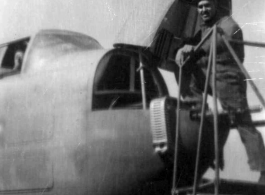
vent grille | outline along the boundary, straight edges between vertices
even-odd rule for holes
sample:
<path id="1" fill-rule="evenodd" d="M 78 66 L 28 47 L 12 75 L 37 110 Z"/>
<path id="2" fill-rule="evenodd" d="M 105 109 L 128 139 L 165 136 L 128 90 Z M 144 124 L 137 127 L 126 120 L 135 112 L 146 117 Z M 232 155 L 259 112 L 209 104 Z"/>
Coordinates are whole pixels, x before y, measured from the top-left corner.
<path id="1" fill-rule="evenodd" d="M 170 51 L 170 48 L 174 38 L 173 34 L 168 31 L 164 29 L 161 29 L 156 38 L 155 44 L 154 45 L 151 49 L 151 50 L 154 54 L 155 55 L 163 59 L 167 59 Z"/>
<path id="2" fill-rule="evenodd" d="M 174 107 L 171 100 L 167 97 L 163 97 L 165 98 L 161 98 L 153 100 L 150 105 L 151 126 L 153 140 L 153 144 L 155 148 L 155 152 L 163 153 L 167 151 L 169 148 L 172 142 L 171 136 L 170 135 L 172 131 L 172 127 L 174 127 L 174 124 L 172 120 L 175 116 L 175 105 Z"/>

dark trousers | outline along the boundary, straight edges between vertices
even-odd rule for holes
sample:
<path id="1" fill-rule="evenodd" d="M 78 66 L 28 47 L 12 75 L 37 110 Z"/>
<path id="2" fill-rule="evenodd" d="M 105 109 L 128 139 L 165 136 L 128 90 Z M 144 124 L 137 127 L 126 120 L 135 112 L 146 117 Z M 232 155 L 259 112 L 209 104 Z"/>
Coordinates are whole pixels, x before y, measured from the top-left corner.
<path id="1" fill-rule="evenodd" d="M 242 114 L 236 116 L 235 122 L 242 141 L 246 149 L 248 160 L 249 165 L 252 170 L 265 171 L 265 149 L 262 137 L 252 123 L 251 115 L 250 114 L 246 96 L 246 83 L 244 75 L 240 73 L 229 72 L 228 74 L 217 75 L 216 84 L 216 90 L 217 96 L 221 104 L 223 109 L 229 111 L 230 114 L 237 110 L 241 110 Z M 191 96 L 202 99 L 202 94 L 204 90 L 204 84 L 205 78 L 201 77 L 201 75 L 197 77 L 193 75 L 191 77 L 187 77 L 190 82 L 189 91 L 183 92 Z M 211 83 L 209 87 L 209 92 L 212 93 L 212 88 Z"/>
<path id="2" fill-rule="evenodd" d="M 239 132 L 242 141 L 246 149 L 248 160 L 249 165 L 252 170 L 263 171 L 265 171 L 265 150 L 263 140 L 261 135 L 252 124 L 251 117 L 249 112 L 245 112 L 240 116 L 236 119 L 237 124 L 237 128 Z"/>

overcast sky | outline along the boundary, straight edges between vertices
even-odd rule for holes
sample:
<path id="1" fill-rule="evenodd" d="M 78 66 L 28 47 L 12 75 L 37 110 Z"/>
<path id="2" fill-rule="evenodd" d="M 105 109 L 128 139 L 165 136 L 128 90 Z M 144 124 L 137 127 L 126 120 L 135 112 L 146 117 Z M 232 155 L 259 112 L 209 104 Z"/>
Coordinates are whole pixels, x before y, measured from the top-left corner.
<path id="1" fill-rule="evenodd" d="M 0 8 L 0 23 L 1 27 L 0 38 L 0 42 L 7 40 L 10 40 L 25 36 L 40 29 L 47 28 L 63 29 L 72 30 L 85 33 L 98 39 L 104 46 L 108 47 L 112 46 L 113 38 L 117 32 L 118 27 L 123 23 L 125 18 L 124 15 L 130 11 L 136 1 L 120 0 L 42 0 L 0 0 L 1 5 Z"/>
<path id="2" fill-rule="evenodd" d="M 29 34 L 43 28 L 55 28 L 72 30 L 82 32 L 95 37 L 105 46 L 111 46 L 113 37 L 115 36 L 119 28 L 124 22 L 128 13 L 134 11 L 134 6 L 144 4 L 144 0 L 62 0 L 0 0 L 0 21 L 1 27 L 0 38 L 0 42 L 21 37 Z M 265 0 L 233 0 L 233 16 L 244 30 L 244 35 L 247 40 L 251 40 L 260 41 L 265 40 L 265 23 Z"/>

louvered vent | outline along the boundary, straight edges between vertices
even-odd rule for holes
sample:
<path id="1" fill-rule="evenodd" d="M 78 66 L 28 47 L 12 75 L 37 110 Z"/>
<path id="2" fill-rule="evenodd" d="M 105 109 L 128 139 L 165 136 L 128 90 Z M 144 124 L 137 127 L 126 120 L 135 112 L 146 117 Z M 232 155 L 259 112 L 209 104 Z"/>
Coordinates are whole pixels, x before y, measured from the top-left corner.
<path id="1" fill-rule="evenodd" d="M 174 126 L 175 111 L 175 107 L 173 103 L 172 99 L 171 99 L 167 97 L 163 97 L 165 98 L 161 98 L 153 100 L 150 105 L 151 126 L 153 140 L 153 144 L 155 148 L 155 152 L 161 153 L 165 153 L 170 147 L 172 142 L 171 135 Z"/>
<path id="2" fill-rule="evenodd" d="M 155 39 L 154 43 L 151 47 L 151 50 L 155 56 L 156 56 L 163 59 L 167 59 L 169 54 L 171 45 L 173 41 L 174 36 L 173 35 L 173 34 L 168 31 L 164 29 L 161 29 Z"/>

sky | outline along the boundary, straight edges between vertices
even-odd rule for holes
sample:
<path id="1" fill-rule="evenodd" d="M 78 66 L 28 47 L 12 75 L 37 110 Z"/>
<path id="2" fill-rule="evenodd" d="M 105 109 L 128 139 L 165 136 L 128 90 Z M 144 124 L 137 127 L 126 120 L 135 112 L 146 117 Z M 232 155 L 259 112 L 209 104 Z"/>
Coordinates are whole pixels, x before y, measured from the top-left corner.
<path id="1" fill-rule="evenodd" d="M 41 29 L 62 29 L 71 30 L 87 34 L 97 39 L 104 47 L 111 47 L 115 36 L 120 26 L 124 23 L 126 16 L 135 5 L 138 5 L 139 0 L 130 1 L 126 0 L 47 0 L 0 0 L 1 5 L 0 8 L 0 25 L 2 26 L 0 34 L 0 42 L 2 42 L 26 36 Z"/>
<path id="2" fill-rule="evenodd" d="M 126 21 L 127 16 L 134 11 L 135 6 L 143 4 L 145 0 L 0 0 L 0 43 L 10 41 L 30 35 L 41 29 L 62 29 L 71 30 L 87 34 L 95 38 L 106 48 L 110 48 L 114 42 L 115 38 L 121 27 Z M 237 21 L 243 30 L 245 40 L 265 43 L 265 0 L 232 0 L 233 13 L 232 17 Z M 229 139 L 226 145 L 226 169 L 222 174 L 223 177 L 238 179 L 253 180 L 257 180 L 258 174 L 249 171 L 245 153 L 243 146 L 240 141 L 237 131 L 231 131 Z M 246 58 L 244 64 L 265 98 L 265 49 L 253 47 L 245 47 Z M 249 88 L 248 93 L 250 105 L 260 105 L 253 91 Z M 265 118 L 264 112 L 253 117 L 261 119 Z M 260 129 L 265 137 L 265 130 Z M 170 88 L 174 90 L 174 84 Z"/>

